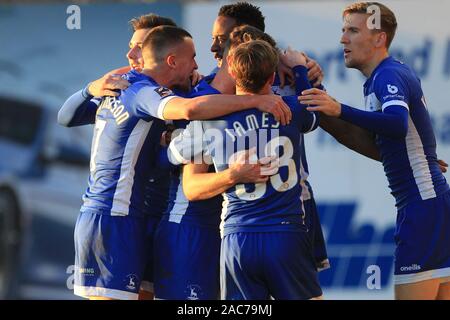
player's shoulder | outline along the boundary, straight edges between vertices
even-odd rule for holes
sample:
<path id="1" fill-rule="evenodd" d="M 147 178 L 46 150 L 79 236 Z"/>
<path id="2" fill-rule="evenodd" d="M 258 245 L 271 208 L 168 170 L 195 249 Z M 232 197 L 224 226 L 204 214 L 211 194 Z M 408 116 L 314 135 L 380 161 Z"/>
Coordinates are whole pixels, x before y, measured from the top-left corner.
<path id="1" fill-rule="evenodd" d="M 133 84 L 129 88 L 132 94 L 134 94 L 136 101 L 149 101 L 160 100 L 170 96 L 174 95 L 174 92 L 170 89 L 153 82 L 143 80 Z"/>
<path id="2" fill-rule="evenodd" d="M 412 68 L 403 62 L 394 58 L 390 57 L 382 62 L 379 68 L 377 68 L 373 81 L 388 81 L 393 79 L 402 80 L 408 83 L 413 82 L 418 80 L 417 76 Z"/>

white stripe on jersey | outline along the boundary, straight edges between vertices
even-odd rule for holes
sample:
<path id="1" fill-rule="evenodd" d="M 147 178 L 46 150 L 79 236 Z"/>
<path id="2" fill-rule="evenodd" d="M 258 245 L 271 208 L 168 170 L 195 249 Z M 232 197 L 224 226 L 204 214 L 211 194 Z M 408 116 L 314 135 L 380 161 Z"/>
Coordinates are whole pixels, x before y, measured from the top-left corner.
<path id="1" fill-rule="evenodd" d="M 403 101 L 399 100 L 392 100 L 385 102 L 382 106 L 382 107 L 383 112 L 385 108 L 389 106 L 396 105 L 402 106 L 409 110 L 409 107 L 407 103 Z"/>
<path id="2" fill-rule="evenodd" d="M 117 216 L 128 215 L 132 191 L 135 172 L 135 166 L 141 151 L 143 145 L 153 123 L 153 121 L 147 122 L 141 119 L 140 119 L 133 129 L 126 143 L 123 154 L 120 171 L 120 175 L 114 195 L 111 211 L 111 216 Z"/>
<path id="3" fill-rule="evenodd" d="M 307 133 L 310 132 L 314 129 L 317 119 L 315 114 L 314 113 L 312 114 L 314 119 L 312 124 L 309 130 L 303 133 Z"/>
<path id="4" fill-rule="evenodd" d="M 104 120 L 97 119 L 95 124 L 93 142 L 91 149 L 90 171 L 90 172 L 92 176 L 94 180 L 95 179 L 96 165 L 96 159 L 98 150 L 99 142 L 101 136 L 103 131 L 105 128 L 107 122 Z"/>
<path id="5" fill-rule="evenodd" d="M 221 221 L 219 227 L 220 233 L 220 237 L 223 238 L 224 233 L 224 229 L 225 217 L 227 216 L 228 212 L 228 208 L 229 202 L 227 194 L 224 192 L 223 194 L 222 192 L 223 200 L 222 204 Z"/>
<path id="6" fill-rule="evenodd" d="M 172 99 L 177 97 L 179 96 L 170 96 L 166 98 L 162 99 L 158 107 L 157 114 L 158 118 L 162 120 L 166 120 L 163 115 L 164 113 L 164 109 L 167 103 Z"/>
<path id="7" fill-rule="evenodd" d="M 184 158 L 178 150 L 177 140 L 172 140 L 172 143 L 169 144 L 169 148 L 168 153 L 169 151 L 168 157 L 169 159 L 172 163 L 177 165 L 186 164 L 190 162 L 190 158 L 189 160 Z"/>
<path id="8" fill-rule="evenodd" d="M 180 223 L 183 217 L 187 210 L 189 203 L 183 191 L 182 184 L 182 174 L 180 174 L 180 182 L 178 186 L 176 196 L 174 201 L 174 205 L 172 209 L 169 214 L 169 221 L 171 222 Z"/>
<path id="9" fill-rule="evenodd" d="M 430 199 L 437 197 L 435 192 L 431 174 L 423 147 L 423 145 L 417 130 L 410 116 L 408 118 L 408 132 L 405 140 L 406 144 L 407 151 L 408 157 L 415 181 L 420 193 L 422 200 Z"/>
<path id="10" fill-rule="evenodd" d="M 372 93 L 367 96 L 364 97 L 365 101 L 365 111 L 371 111 L 369 112 L 380 111 L 381 109 L 381 104 L 373 91 Z"/>

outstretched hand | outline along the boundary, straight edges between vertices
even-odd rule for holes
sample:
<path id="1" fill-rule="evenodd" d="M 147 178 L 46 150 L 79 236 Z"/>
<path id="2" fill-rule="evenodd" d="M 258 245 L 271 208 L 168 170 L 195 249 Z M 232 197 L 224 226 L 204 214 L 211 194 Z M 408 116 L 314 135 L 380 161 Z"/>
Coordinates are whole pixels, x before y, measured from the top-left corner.
<path id="1" fill-rule="evenodd" d="M 339 117 L 341 113 L 341 104 L 336 100 L 332 97 L 328 95 L 328 93 L 322 90 L 315 88 L 311 88 L 313 89 L 304 90 L 301 96 L 297 97 L 301 104 L 308 105 L 307 110 L 310 111 L 318 111 L 323 113 L 326 115 L 333 117 Z"/>

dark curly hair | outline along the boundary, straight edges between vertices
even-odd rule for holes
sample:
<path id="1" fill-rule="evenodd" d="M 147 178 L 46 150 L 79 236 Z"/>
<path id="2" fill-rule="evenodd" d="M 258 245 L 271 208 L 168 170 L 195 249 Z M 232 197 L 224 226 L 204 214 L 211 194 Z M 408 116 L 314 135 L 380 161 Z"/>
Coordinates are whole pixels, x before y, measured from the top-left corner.
<path id="1" fill-rule="evenodd" d="M 265 18 L 259 8 L 259 7 L 246 2 L 238 2 L 234 4 L 225 5 L 220 8 L 218 16 L 222 16 L 231 18 L 235 19 L 238 26 L 246 24 L 257 28 L 262 31 L 265 31 Z"/>

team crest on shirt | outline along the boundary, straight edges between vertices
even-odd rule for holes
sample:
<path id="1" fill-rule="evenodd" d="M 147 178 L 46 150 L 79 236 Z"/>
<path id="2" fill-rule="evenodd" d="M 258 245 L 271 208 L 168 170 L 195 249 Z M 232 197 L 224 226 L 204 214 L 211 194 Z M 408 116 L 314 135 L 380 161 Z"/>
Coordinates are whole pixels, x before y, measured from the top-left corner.
<path id="1" fill-rule="evenodd" d="M 387 86 L 388 92 L 392 94 L 396 94 L 398 92 L 398 88 L 396 86 L 389 84 Z"/>
<path id="2" fill-rule="evenodd" d="M 186 299 L 189 300 L 199 300 L 202 293 L 201 287 L 197 285 L 188 285 L 186 290 L 185 291 L 185 292 L 187 295 Z"/>
<path id="3" fill-rule="evenodd" d="M 130 290 L 136 290 L 138 281 L 139 281 L 138 277 L 134 274 L 129 274 L 131 275 L 127 275 L 125 280 L 126 284 L 126 288 Z"/>
<path id="4" fill-rule="evenodd" d="M 164 98 L 168 96 L 173 94 L 173 92 L 169 89 L 164 87 L 160 87 L 155 89 L 155 92 L 159 94 L 161 98 Z"/>

